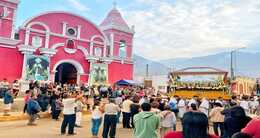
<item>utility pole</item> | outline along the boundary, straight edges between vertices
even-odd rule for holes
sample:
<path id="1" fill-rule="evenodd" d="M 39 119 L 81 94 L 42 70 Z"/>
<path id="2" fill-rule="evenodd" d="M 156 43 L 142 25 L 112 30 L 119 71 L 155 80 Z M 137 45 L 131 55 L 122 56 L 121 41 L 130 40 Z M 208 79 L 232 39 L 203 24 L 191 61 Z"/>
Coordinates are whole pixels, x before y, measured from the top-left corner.
<path id="1" fill-rule="evenodd" d="M 149 64 L 146 64 L 146 78 L 150 77 L 149 76 Z"/>
<path id="2" fill-rule="evenodd" d="M 231 83 L 230 86 L 230 93 L 232 93 L 232 82 L 233 82 L 235 78 L 234 65 L 234 59 L 233 54 L 238 51 L 242 49 L 245 49 L 247 47 L 240 47 L 242 48 L 238 48 L 231 51 L 230 54 L 231 58 L 230 63 L 230 74 L 231 72 L 230 83 Z M 236 63 L 236 60 L 235 61 Z"/>
<path id="3" fill-rule="evenodd" d="M 232 82 L 234 79 L 234 72 L 233 59 L 233 55 L 234 51 L 235 50 L 231 51 L 230 56 L 231 56 L 230 67 L 231 78 L 230 78 Z"/>

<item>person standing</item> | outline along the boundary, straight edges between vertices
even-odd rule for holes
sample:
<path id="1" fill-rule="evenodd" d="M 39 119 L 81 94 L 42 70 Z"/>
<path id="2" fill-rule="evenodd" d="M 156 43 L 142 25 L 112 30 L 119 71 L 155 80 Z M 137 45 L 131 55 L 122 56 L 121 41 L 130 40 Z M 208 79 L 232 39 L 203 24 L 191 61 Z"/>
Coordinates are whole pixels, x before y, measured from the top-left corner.
<path id="1" fill-rule="evenodd" d="M 246 114 L 249 114 L 249 109 L 250 105 L 249 104 L 248 97 L 247 96 L 243 96 L 241 102 L 240 101 L 240 106 L 245 110 Z"/>
<path id="2" fill-rule="evenodd" d="M 10 112 L 13 102 L 13 89 L 7 89 L 4 94 L 4 103 L 5 107 L 4 110 L 4 114 L 2 115 L 6 116 L 10 116 L 9 112 Z"/>
<path id="3" fill-rule="evenodd" d="M 110 98 L 108 104 L 105 104 L 104 109 L 105 114 L 104 116 L 103 131 L 102 136 L 103 138 L 107 138 L 108 136 L 108 132 L 110 137 L 111 138 L 115 138 L 116 131 L 117 119 L 117 115 L 120 110 L 120 107 L 119 106 L 115 104 L 115 102 L 114 98 Z"/>
<path id="4" fill-rule="evenodd" d="M 225 119 L 224 124 L 225 132 L 226 134 L 224 135 L 230 138 L 234 133 L 239 132 L 240 132 L 242 128 L 244 128 L 251 119 L 250 117 L 246 116 L 246 114 L 244 110 L 241 106 L 235 106 L 230 109 L 231 116 Z"/>
<path id="5" fill-rule="evenodd" d="M 123 120 L 123 128 L 131 128 L 130 123 L 131 114 L 130 107 L 132 103 L 133 105 L 133 103 L 129 98 L 131 97 L 127 96 L 126 95 L 125 99 L 122 104 L 122 108 Z"/>
<path id="6" fill-rule="evenodd" d="M 166 138 L 220 138 L 214 135 L 209 134 L 208 128 L 209 128 L 208 124 L 208 120 L 207 116 L 203 113 L 199 112 L 186 112 L 183 117 L 182 124 L 182 132 L 178 132 L 172 131 L 168 133 L 163 137 Z"/>
<path id="7" fill-rule="evenodd" d="M 215 135 L 219 136 L 219 133 L 222 138 L 224 135 L 224 115 L 221 114 L 221 113 L 224 109 L 220 103 L 214 103 L 214 107 L 211 111 L 209 115 L 209 117 L 211 121 L 212 123 L 213 121 L 213 128 Z M 218 129 L 220 129 L 220 134 L 218 130 Z"/>
<path id="8" fill-rule="evenodd" d="M 102 112 L 104 111 L 100 105 L 100 104 L 101 103 L 98 102 L 94 103 L 94 104 L 92 112 L 92 129 L 91 127 L 92 136 L 96 138 L 98 137 L 99 128 L 102 122 L 102 117 L 103 113 Z"/>
<path id="9" fill-rule="evenodd" d="M 122 105 L 123 99 L 121 94 L 119 95 L 115 98 L 115 104 L 119 106 L 120 108 Z M 120 121 L 121 111 L 119 111 L 117 115 L 117 123 L 121 122 Z"/>
<path id="10" fill-rule="evenodd" d="M 5 92 L 6 91 L 9 89 L 9 83 L 6 78 L 4 78 L 2 84 Z"/>
<path id="11" fill-rule="evenodd" d="M 50 102 L 49 103 L 51 107 L 51 111 L 52 119 L 58 120 L 56 119 L 58 119 L 59 111 L 60 110 L 56 110 L 59 109 L 59 107 L 58 108 L 56 107 L 61 105 L 59 105 L 59 100 L 58 100 L 60 96 L 59 92 L 58 91 L 54 91 L 52 95 L 50 97 Z"/>
<path id="12" fill-rule="evenodd" d="M 76 104 L 75 105 L 76 100 L 77 99 L 73 97 L 68 95 L 69 94 L 64 94 L 63 97 L 64 98 L 62 102 L 63 106 L 63 114 L 64 116 L 63 121 L 61 127 L 61 135 L 64 135 L 66 132 L 66 128 L 68 125 L 68 135 L 75 135 L 74 130 L 76 118 L 76 114 L 75 110 Z"/>
<path id="13" fill-rule="evenodd" d="M 151 110 L 151 105 L 148 103 L 143 103 L 141 106 L 142 112 L 139 113 L 134 116 L 134 138 L 156 138 L 158 137 L 157 130 L 159 128 L 160 124 L 160 120 L 159 116 L 158 116 L 154 113 L 150 112 Z"/>
<path id="14" fill-rule="evenodd" d="M 137 95 L 133 97 L 133 105 L 132 103 L 130 107 L 131 113 L 131 125 L 134 129 L 134 116 L 139 113 L 140 109 L 140 106 L 138 102 L 139 102 L 139 98 Z"/>
<path id="15" fill-rule="evenodd" d="M 198 96 L 193 96 L 193 98 L 189 100 L 188 105 L 188 107 L 191 107 L 191 104 L 196 104 L 194 105 L 198 106 L 198 104 L 197 100 Z"/>
<path id="16" fill-rule="evenodd" d="M 208 116 L 209 112 L 209 102 L 205 97 L 204 99 L 203 97 L 202 102 L 199 107 L 199 110 L 207 116 Z"/>
<path id="17" fill-rule="evenodd" d="M 55 110 L 52 111 L 52 119 L 55 119 L 57 121 L 59 118 L 60 112 L 61 114 L 63 104 L 62 103 L 61 97 L 57 97 L 56 101 L 55 102 Z"/>
<path id="18" fill-rule="evenodd" d="M 76 118 L 75 127 L 83 127 L 81 125 L 82 115 L 83 107 L 82 98 L 81 98 L 77 100 L 76 103 Z"/>
<path id="19" fill-rule="evenodd" d="M 164 112 L 163 110 L 160 114 L 161 119 L 161 123 L 160 134 L 161 138 L 163 138 L 165 134 L 173 130 L 174 130 L 174 129 L 176 125 L 176 119 L 175 115 L 171 110 L 169 106 L 166 106 Z"/>
<path id="20" fill-rule="evenodd" d="M 12 85 L 14 95 L 15 99 L 17 97 L 19 93 L 20 85 L 18 81 L 19 80 L 15 80 Z"/>
<path id="21" fill-rule="evenodd" d="M 31 96 L 31 97 L 28 102 L 27 105 L 27 112 L 29 116 L 28 124 L 26 125 L 36 125 L 36 120 L 38 116 L 37 114 L 41 111 L 41 108 L 39 104 L 36 99 L 37 99 L 37 95 L 36 95 L 32 93 Z"/>
<path id="22" fill-rule="evenodd" d="M 184 114 L 186 111 L 186 107 L 185 100 L 181 98 L 178 103 L 177 106 L 179 110 L 178 115 L 179 118 L 182 119 Z"/>

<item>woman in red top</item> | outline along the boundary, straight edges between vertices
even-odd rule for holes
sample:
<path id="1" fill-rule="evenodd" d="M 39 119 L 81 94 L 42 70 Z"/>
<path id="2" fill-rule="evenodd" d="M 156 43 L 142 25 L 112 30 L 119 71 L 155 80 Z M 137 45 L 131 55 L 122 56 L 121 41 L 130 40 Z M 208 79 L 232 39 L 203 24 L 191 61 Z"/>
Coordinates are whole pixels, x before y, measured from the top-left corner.
<path id="1" fill-rule="evenodd" d="M 218 138 L 220 137 L 208 134 L 208 120 L 207 116 L 203 113 L 199 112 L 188 112 L 184 114 L 182 122 L 182 128 L 183 132 L 170 132 L 163 137 L 165 138 Z"/>

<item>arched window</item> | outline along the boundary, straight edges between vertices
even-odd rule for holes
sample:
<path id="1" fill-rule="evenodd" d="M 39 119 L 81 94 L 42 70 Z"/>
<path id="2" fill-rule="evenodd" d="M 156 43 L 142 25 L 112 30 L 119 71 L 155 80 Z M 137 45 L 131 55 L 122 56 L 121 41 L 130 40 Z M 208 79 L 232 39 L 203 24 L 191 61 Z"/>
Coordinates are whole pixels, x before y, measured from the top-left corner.
<path id="1" fill-rule="evenodd" d="M 120 40 L 119 47 L 119 57 L 124 58 L 126 57 L 126 41 L 124 40 Z"/>
<path id="2" fill-rule="evenodd" d="M 102 48 L 98 47 L 96 47 L 95 50 L 95 56 L 100 57 L 102 56 Z"/>
<path id="3" fill-rule="evenodd" d="M 66 46 L 66 48 L 73 49 L 75 49 L 75 44 L 73 40 L 68 40 Z"/>

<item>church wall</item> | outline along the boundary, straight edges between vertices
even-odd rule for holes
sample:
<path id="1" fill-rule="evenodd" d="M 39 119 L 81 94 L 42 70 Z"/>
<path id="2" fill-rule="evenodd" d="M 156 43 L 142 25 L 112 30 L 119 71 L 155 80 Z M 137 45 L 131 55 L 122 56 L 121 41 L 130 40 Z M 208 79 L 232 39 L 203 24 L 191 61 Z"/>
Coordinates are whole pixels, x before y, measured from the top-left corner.
<path id="1" fill-rule="evenodd" d="M 122 64 L 117 62 L 113 62 L 108 66 L 109 78 L 108 77 L 110 84 L 112 84 L 119 80 L 123 79 L 132 80 L 133 78 L 133 65 L 131 64 Z"/>
<path id="2" fill-rule="evenodd" d="M 16 79 L 20 79 L 21 78 L 23 63 L 23 56 L 20 52 L 15 49 L 0 47 L 0 80 L 3 80 L 1 79 L 6 78 L 11 82 Z"/>

